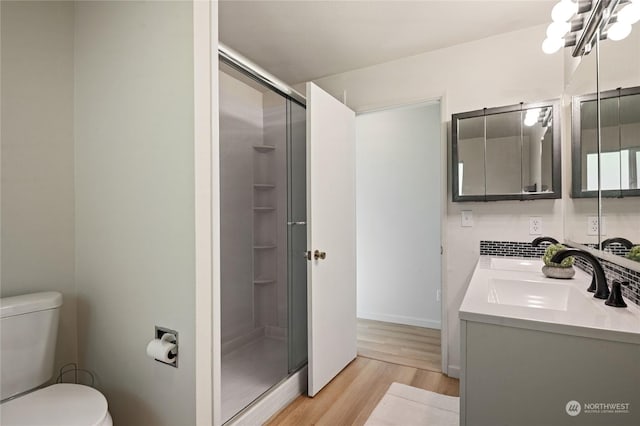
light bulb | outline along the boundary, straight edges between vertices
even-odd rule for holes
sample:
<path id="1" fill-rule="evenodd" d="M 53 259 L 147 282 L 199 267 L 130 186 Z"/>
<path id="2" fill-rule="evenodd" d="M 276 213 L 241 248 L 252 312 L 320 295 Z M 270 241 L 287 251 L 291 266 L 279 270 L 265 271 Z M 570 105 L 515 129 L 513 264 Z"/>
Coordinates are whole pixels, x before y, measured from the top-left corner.
<path id="1" fill-rule="evenodd" d="M 525 126 L 530 127 L 534 126 L 536 124 L 537 120 L 537 118 L 536 117 L 532 117 L 528 115 L 527 115 L 524 120 L 524 122 Z"/>
<path id="2" fill-rule="evenodd" d="M 640 21 L 640 2 L 635 2 L 630 4 L 629 4 L 624 7 L 618 12 L 617 17 L 617 21 L 631 25 L 636 23 L 636 22 Z"/>
<path id="3" fill-rule="evenodd" d="M 554 6 L 552 10 L 551 17 L 554 22 L 565 22 L 569 20 L 578 10 L 578 4 L 570 0 L 562 0 Z"/>
<path id="4" fill-rule="evenodd" d="M 564 45 L 564 39 L 551 38 L 547 38 L 543 41 L 542 45 L 542 49 L 544 53 L 548 54 L 552 54 L 556 52 L 561 49 Z"/>
<path id="5" fill-rule="evenodd" d="M 524 120 L 524 124 L 529 127 L 533 126 L 534 125 L 538 122 L 538 119 L 540 114 L 541 108 L 535 108 L 531 109 L 527 109 L 525 117 Z"/>
<path id="6" fill-rule="evenodd" d="M 607 38 L 614 41 L 618 41 L 623 39 L 627 37 L 631 33 L 632 29 L 631 25 L 627 23 L 620 22 L 616 22 L 608 29 L 607 34 Z"/>
<path id="7" fill-rule="evenodd" d="M 571 29 L 571 25 L 567 22 L 552 22 L 547 29 L 546 34 L 548 38 L 553 38 L 560 39 L 564 37 Z"/>

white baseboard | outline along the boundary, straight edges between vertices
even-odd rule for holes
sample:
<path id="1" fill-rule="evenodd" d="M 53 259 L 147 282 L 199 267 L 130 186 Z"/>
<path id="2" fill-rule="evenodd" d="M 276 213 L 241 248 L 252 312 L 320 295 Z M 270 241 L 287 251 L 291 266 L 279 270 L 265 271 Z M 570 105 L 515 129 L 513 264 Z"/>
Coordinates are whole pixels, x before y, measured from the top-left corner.
<path id="1" fill-rule="evenodd" d="M 273 389 L 268 392 L 229 422 L 229 426 L 252 426 L 264 424 L 267 420 L 290 404 L 299 396 L 307 392 L 307 367 L 305 366 Z"/>
<path id="2" fill-rule="evenodd" d="M 380 321 L 415 326 L 436 329 L 441 329 L 441 320 L 432 320 L 412 317 L 396 315 L 373 313 L 358 312 L 357 317 L 359 318 Z"/>
<path id="3" fill-rule="evenodd" d="M 456 365 L 449 365 L 448 368 L 447 374 L 449 377 L 456 378 L 460 379 L 460 366 Z"/>

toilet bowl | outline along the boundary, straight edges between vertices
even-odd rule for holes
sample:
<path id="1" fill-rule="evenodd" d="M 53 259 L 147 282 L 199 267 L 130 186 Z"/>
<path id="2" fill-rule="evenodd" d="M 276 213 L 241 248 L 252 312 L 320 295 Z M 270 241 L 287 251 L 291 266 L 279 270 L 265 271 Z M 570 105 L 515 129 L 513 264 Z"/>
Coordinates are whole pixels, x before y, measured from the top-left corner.
<path id="1" fill-rule="evenodd" d="M 62 295 L 57 292 L 43 292 L 0 299 L 0 401 L 0 426 L 112 426 L 113 422 L 108 410 L 107 400 L 98 390 L 83 385 L 64 383 L 41 387 L 52 378 L 54 369 L 54 356 L 60 306 L 62 305 Z"/>
<path id="2" fill-rule="evenodd" d="M 112 420 L 107 408 L 107 402 L 105 398 L 99 391 L 87 386 L 75 384 L 54 384 L 5 402 L 0 405 L 0 424 L 4 426 L 42 426 L 53 425 L 76 426 L 112 426 Z"/>

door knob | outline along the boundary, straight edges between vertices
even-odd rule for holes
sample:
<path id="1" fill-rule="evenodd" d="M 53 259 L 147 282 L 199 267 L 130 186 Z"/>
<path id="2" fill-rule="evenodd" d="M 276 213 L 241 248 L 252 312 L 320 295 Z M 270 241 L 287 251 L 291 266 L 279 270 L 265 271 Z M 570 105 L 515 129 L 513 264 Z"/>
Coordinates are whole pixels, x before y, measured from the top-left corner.
<path id="1" fill-rule="evenodd" d="M 326 252 L 322 252 L 316 249 L 313 253 L 310 251 L 305 252 L 304 255 L 305 256 L 307 260 L 311 260 L 312 258 L 316 260 L 324 260 L 326 257 Z"/>
<path id="2" fill-rule="evenodd" d="M 314 253 L 314 259 L 317 260 L 319 259 L 324 260 L 326 257 L 326 252 L 322 252 L 318 250 L 315 250 Z"/>

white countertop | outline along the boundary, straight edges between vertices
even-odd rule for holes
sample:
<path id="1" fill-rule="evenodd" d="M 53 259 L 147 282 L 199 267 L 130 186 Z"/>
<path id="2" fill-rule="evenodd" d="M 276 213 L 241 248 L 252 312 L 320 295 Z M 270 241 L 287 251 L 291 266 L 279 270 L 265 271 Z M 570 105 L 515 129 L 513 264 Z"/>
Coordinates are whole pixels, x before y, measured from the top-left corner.
<path id="1" fill-rule="evenodd" d="M 570 280 L 551 279 L 544 276 L 541 270 L 543 264 L 541 260 L 533 259 L 480 256 L 459 311 L 459 319 L 480 322 L 585 337 L 640 344 L 640 309 L 630 301 L 625 300 L 628 306 L 624 308 L 617 308 L 605 305 L 604 300 L 594 298 L 592 293 L 585 291 L 591 281 L 591 276 L 576 267 L 576 275 Z M 558 309 L 552 309 L 496 303 L 496 299 L 491 290 L 493 283 L 501 284 L 504 288 L 512 280 L 523 281 L 535 293 L 535 286 L 553 285 L 555 290 L 560 290 L 570 295 L 569 303 Z M 502 270 L 492 268 L 492 259 L 521 259 L 525 265 L 522 269 L 533 269 L 533 271 L 519 270 Z M 516 264 L 514 269 L 521 269 Z"/>

